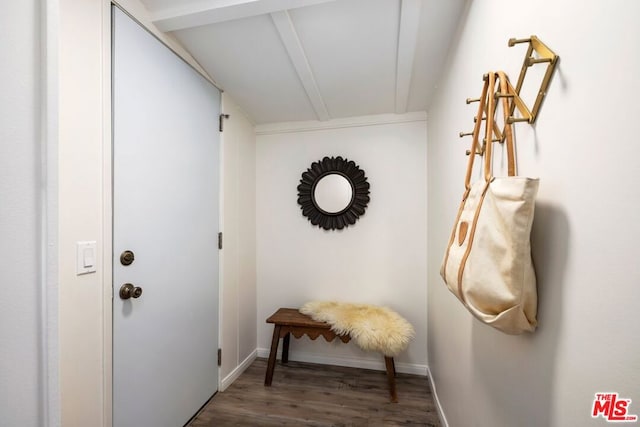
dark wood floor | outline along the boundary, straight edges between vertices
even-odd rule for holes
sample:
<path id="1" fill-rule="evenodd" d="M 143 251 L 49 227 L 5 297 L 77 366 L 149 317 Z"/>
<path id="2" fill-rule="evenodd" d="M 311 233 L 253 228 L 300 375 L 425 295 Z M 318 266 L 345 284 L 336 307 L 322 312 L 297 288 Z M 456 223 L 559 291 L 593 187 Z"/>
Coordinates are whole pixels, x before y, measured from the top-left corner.
<path id="1" fill-rule="evenodd" d="M 432 395 L 426 377 L 398 373 L 397 380 L 399 403 L 390 403 L 386 375 L 383 371 L 378 371 L 295 362 L 283 365 L 278 361 L 271 387 L 263 387 L 266 364 L 266 359 L 257 359 L 226 391 L 216 394 L 188 427 L 252 426 L 440 426 Z"/>

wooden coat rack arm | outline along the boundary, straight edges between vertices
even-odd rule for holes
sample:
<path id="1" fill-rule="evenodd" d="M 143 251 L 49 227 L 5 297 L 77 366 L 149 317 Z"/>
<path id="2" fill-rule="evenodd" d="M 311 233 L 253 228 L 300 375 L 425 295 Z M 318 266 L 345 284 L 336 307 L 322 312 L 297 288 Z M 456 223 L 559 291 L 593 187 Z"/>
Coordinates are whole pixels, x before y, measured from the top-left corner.
<path id="1" fill-rule="evenodd" d="M 529 39 L 517 39 L 513 38 L 509 40 L 508 46 L 511 47 L 521 43 L 528 43 L 528 48 L 521 69 L 515 89 L 509 83 L 510 89 L 516 95 L 510 111 L 511 123 L 526 121 L 532 124 L 536 119 L 550 83 L 551 77 L 554 71 L 559 58 L 553 51 L 536 36 L 532 35 Z M 537 64 L 548 64 L 533 106 L 530 110 L 520 96 L 528 68 Z M 519 120 L 513 117 L 516 106 L 523 118 L 527 118 L 529 120 Z M 535 58 L 534 53 L 537 55 Z"/>

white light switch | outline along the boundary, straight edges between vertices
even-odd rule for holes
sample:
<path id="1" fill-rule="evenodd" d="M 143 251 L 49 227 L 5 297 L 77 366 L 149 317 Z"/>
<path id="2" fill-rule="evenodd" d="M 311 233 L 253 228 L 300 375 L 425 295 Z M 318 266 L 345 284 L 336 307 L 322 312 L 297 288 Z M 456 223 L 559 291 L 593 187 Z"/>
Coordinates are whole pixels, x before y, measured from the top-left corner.
<path id="1" fill-rule="evenodd" d="M 83 251 L 83 267 L 86 268 L 93 267 L 94 265 L 94 250 L 90 248 L 84 248 Z"/>
<path id="2" fill-rule="evenodd" d="M 77 275 L 79 275 L 96 272 L 96 241 L 84 241 L 80 242 L 77 242 L 77 260 L 76 271 Z"/>

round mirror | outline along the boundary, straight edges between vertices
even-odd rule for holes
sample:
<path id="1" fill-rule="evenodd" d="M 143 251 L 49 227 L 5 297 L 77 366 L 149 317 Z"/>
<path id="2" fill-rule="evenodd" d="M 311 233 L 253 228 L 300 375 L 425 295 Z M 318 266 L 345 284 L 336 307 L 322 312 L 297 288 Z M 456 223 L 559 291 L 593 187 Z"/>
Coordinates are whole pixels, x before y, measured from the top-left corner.
<path id="1" fill-rule="evenodd" d="M 317 182 L 313 194 L 314 201 L 318 207 L 326 213 L 333 214 L 343 211 L 348 207 L 353 197 L 353 191 L 350 182 L 343 176 L 336 173 L 323 176 Z"/>
<path id="2" fill-rule="evenodd" d="M 302 214 L 314 225 L 326 230 L 341 229 L 354 224 L 358 218 L 364 214 L 369 200 L 369 184 L 363 170 L 355 162 L 339 157 L 324 157 L 321 161 L 315 162 L 303 173 L 298 187 L 298 202 L 302 210 Z"/>

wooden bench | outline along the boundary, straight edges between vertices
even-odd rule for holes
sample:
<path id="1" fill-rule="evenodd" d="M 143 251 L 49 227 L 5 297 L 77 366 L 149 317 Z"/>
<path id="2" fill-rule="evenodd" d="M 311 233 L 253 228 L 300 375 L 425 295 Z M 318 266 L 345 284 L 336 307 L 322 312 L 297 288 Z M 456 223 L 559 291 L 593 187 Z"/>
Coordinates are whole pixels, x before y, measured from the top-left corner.
<path id="1" fill-rule="evenodd" d="M 276 363 L 277 351 L 280 338 L 283 338 L 283 346 L 281 359 L 283 364 L 288 362 L 288 356 L 290 340 L 290 335 L 299 338 L 305 335 L 314 340 L 321 335 L 329 342 L 333 341 L 337 337 L 344 343 L 350 342 L 351 337 L 348 335 L 337 335 L 331 330 L 331 326 L 324 322 L 315 321 L 308 316 L 301 313 L 296 309 L 286 308 L 280 308 L 265 321 L 274 324 L 274 330 L 265 379 L 265 386 L 271 386 L 274 371 Z M 398 402 L 395 378 L 395 365 L 393 357 L 384 356 L 390 396 L 392 402 Z"/>

